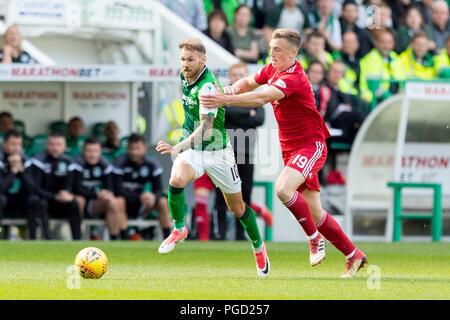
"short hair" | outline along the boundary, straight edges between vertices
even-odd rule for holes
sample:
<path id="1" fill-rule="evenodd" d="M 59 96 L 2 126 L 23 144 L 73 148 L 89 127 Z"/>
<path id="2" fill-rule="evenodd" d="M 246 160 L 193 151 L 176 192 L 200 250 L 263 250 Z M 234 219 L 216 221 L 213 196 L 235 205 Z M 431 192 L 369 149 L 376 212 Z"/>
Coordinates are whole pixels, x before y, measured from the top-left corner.
<path id="1" fill-rule="evenodd" d="M 101 144 L 100 140 L 99 140 L 95 137 L 89 137 L 85 139 L 83 147 L 84 148 L 89 144 L 97 144 L 101 146 Z"/>
<path id="2" fill-rule="evenodd" d="M 10 129 L 9 131 L 8 129 L 4 135 L 4 142 L 8 141 L 11 137 L 18 138 L 22 138 L 22 134 L 18 131 L 14 129 Z"/>
<path id="3" fill-rule="evenodd" d="M 247 72 L 248 71 L 247 64 L 244 62 L 240 61 L 240 62 L 234 64 L 229 68 L 229 72 L 231 72 L 231 70 L 238 68 L 245 68 Z"/>
<path id="4" fill-rule="evenodd" d="M 206 54 L 206 50 L 204 45 L 201 43 L 200 39 L 189 39 L 184 41 L 179 44 L 179 48 L 181 51 L 184 47 L 187 50 L 192 51 L 196 51 L 201 53 L 205 55 Z"/>
<path id="5" fill-rule="evenodd" d="M 312 60 L 314 61 L 310 62 L 308 67 L 307 72 L 309 72 L 312 66 L 317 65 L 319 65 L 324 73 L 325 73 L 325 66 L 318 60 Z"/>
<path id="6" fill-rule="evenodd" d="M 135 133 L 131 134 L 128 140 L 128 145 L 136 143 L 141 142 L 145 144 L 145 140 L 144 136 L 138 133 Z"/>
<path id="7" fill-rule="evenodd" d="M 379 30 L 376 35 L 376 41 L 377 41 L 385 34 L 389 34 L 394 40 L 394 36 L 393 34 L 390 30 L 386 28 L 383 28 Z"/>
<path id="8" fill-rule="evenodd" d="M 251 11 L 250 7 L 248 5 L 244 4 L 240 4 L 239 6 L 238 4 L 238 8 L 237 6 L 234 12 L 234 17 L 242 8 L 246 8 L 250 10 Z"/>
<path id="9" fill-rule="evenodd" d="M 82 119 L 80 117 L 76 116 L 73 117 L 69 120 L 68 125 L 69 126 L 75 121 L 79 121 L 83 123 L 84 124 Z"/>
<path id="10" fill-rule="evenodd" d="M 310 41 L 312 37 L 313 38 L 321 38 L 325 40 L 325 38 L 323 34 L 317 31 L 314 31 L 307 36 L 307 41 Z"/>
<path id="11" fill-rule="evenodd" d="M 421 31 L 414 33 L 414 35 L 412 37 L 410 42 L 412 42 L 419 38 L 422 38 L 423 37 L 427 39 L 427 40 L 429 39 L 426 33 Z"/>
<path id="12" fill-rule="evenodd" d="M 286 39 L 297 51 L 300 49 L 302 42 L 300 34 L 296 31 L 291 29 L 287 29 L 281 28 L 283 29 L 275 29 L 272 33 L 272 39 Z"/>
<path id="13" fill-rule="evenodd" d="M 1 112 L 0 113 L 0 118 L 8 117 L 9 118 L 13 119 L 13 117 L 11 113 L 7 111 L 3 111 Z"/>
<path id="14" fill-rule="evenodd" d="M 48 136 L 48 138 L 63 138 L 65 141 L 65 137 L 64 134 L 58 131 L 55 131 L 51 133 Z"/>
<path id="15" fill-rule="evenodd" d="M 207 19 L 208 27 L 209 29 L 209 27 L 211 20 L 215 18 L 215 17 L 219 17 L 222 21 L 224 21 L 226 26 L 228 26 L 228 22 L 227 17 L 223 10 L 219 9 L 215 9 L 209 14 Z"/>

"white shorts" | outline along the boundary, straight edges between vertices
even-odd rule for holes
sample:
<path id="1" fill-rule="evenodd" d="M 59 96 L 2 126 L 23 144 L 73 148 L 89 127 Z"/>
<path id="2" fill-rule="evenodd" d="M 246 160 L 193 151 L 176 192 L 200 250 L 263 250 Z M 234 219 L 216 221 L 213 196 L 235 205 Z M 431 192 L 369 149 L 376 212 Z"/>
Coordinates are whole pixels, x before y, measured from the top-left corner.
<path id="1" fill-rule="evenodd" d="M 190 165 L 194 170 L 196 174 L 195 180 L 201 177 L 206 172 L 216 186 L 222 191 L 227 194 L 234 194 L 241 191 L 241 180 L 239 176 L 237 167 L 234 156 L 234 153 L 230 142 L 229 141 L 225 149 L 214 151 L 201 151 L 190 149 L 181 153 L 176 158 L 174 162 L 182 161 Z"/>

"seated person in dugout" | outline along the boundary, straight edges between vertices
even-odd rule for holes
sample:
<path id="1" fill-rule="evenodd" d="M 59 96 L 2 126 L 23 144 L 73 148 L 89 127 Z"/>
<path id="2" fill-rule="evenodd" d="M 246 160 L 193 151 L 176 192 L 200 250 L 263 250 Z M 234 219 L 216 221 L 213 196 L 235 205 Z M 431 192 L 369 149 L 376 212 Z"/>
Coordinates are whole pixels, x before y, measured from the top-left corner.
<path id="1" fill-rule="evenodd" d="M 75 158 L 77 165 L 75 172 L 73 190 L 78 203 L 81 217 L 85 214 L 92 217 L 99 217 L 105 214 L 106 225 L 109 231 L 111 240 L 119 240 L 119 233 L 121 229 L 126 229 L 127 226 L 125 213 L 118 210 L 116 197 L 114 195 L 114 186 L 112 173 L 113 167 L 111 163 L 105 158 L 101 156 L 101 146 L 100 141 L 92 137 L 86 139 L 84 145 L 82 153 Z"/>
<path id="2" fill-rule="evenodd" d="M 114 153 L 118 151 L 120 146 L 120 139 L 119 137 L 120 133 L 120 129 L 118 125 L 115 121 L 108 121 L 105 125 L 103 130 L 105 138 L 106 138 L 104 143 L 102 145 L 102 153 L 104 153 L 114 155 Z"/>
<path id="3" fill-rule="evenodd" d="M 22 215 L 27 217 L 27 223 L 28 235 L 30 239 L 36 239 L 36 220 L 42 212 L 39 207 L 39 197 L 33 194 L 34 184 L 30 168 L 31 163 L 27 159 L 22 153 L 22 147 L 23 139 L 20 133 L 12 129 L 5 133 L 4 140 L 0 153 L 0 227 L 1 225 L 1 220 L 5 212 L 20 211 Z M 42 220 L 43 231 L 43 237 L 49 239 L 48 224 L 48 218 L 46 217 Z"/>
<path id="4" fill-rule="evenodd" d="M 128 142 L 127 153 L 116 158 L 114 165 L 114 171 L 115 191 L 118 198 L 118 207 L 122 212 L 126 212 L 127 216 L 135 218 L 139 216 L 144 216 L 153 210 L 157 211 L 164 238 L 168 237 L 171 231 L 171 222 L 167 198 L 162 196 L 162 185 L 161 178 L 163 170 L 157 162 L 147 154 L 147 147 L 143 136 L 136 133 L 131 135 Z M 128 237 L 128 229 L 122 229 L 120 232 L 122 238 Z"/>
<path id="5" fill-rule="evenodd" d="M 35 193 L 39 196 L 42 207 L 43 213 L 58 218 L 68 218 L 72 234 L 74 240 L 81 239 L 81 217 L 78 204 L 72 191 L 74 171 L 77 165 L 72 158 L 64 154 L 66 147 L 66 141 L 64 136 L 58 132 L 54 132 L 48 136 L 46 150 L 39 153 L 32 158 L 32 169 L 35 186 Z"/>

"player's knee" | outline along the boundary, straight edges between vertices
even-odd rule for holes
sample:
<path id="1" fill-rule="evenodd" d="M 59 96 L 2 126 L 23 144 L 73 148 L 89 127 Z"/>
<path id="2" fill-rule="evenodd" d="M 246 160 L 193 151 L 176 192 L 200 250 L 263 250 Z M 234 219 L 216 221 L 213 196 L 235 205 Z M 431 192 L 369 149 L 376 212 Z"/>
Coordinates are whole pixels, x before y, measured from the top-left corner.
<path id="1" fill-rule="evenodd" d="M 246 207 L 244 202 L 240 203 L 238 203 L 236 204 L 230 205 L 230 209 L 234 216 L 238 218 L 242 217 L 243 213 L 244 214 Z"/>
<path id="2" fill-rule="evenodd" d="M 289 200 L 292 196 L 295 191 L 292 190 L 285 185 L 281 183 L 277 183 L 275 189 L 277 196 L 280 200 L 280 201 L 285 202 Z"/>
<path id="3" fill-rule="evenodd" d="M 177 188 L 184 188 L 186 184 L 186 180 L 185 182 L 183 178 L 181 175 L 174 174 L 176 175 L 172 175 L 169 182 L 170 186 Z"/>

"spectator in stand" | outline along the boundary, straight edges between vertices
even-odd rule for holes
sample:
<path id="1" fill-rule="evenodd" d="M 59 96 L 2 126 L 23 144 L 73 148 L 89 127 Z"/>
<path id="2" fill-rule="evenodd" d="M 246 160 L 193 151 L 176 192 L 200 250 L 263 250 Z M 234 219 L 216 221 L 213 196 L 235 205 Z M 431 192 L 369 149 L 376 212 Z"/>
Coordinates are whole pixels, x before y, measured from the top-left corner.
<path id="1" fill-rule="evenodd" d="M 439 53 L 445 46 L 446 40 L 450 33 L 449 5 L 445 1 L 441 0 L 433 3 L 432 6 L 430 29 L 431 31 L 432 39 L 436 45 L 435 53 Z"/>
<path id="2" fill-rule="evenodd" d="M 168 237 L 171 231 L 171 225 L 170 216 L 167 198 L 162 195 L 162 186 L 161 179 L 163 170 L 157 161 L 146 154 L 147 150 L 144 137 L 140 134 L 134 133 L 129 137 L 128 144 L 127 153 L 117 157 L 114 163 L 114 177 L 115 191 L 117 198 L 118 208 L 121 212 L 121 216 L 125 215 L 129 217 L 141 217 L 143 218 L 153 210 L 157 211 L 164 238 Z M 120 235 L 122 239 L 129 239 L 127 224 L 126 219 L 120 228 Z M 131 239 L 135 240 L 139 240 L 141 236 L 136 233 L 136 236 Z"/>
<path id="3" fill-rule="evenodd" d="M 355 33 L 357 37 L 358 45 L 358 51 L 357 55 L 361 57 L 368 52 L 367 35 L 364 29 L 362 29 L 355 23 L 358 19 L 358 6 L 355 0 L 346 0 L 343 5 L 341 17 L 339 21 L 340 21 L 342 36 L 343 37 L 345 33 L 350 31 Z"/>
<path id="4" fill-rule="evenodd" d="M 401 53 L 399 57 L 402 63 L 405 75 L 408 79 L 412 79 L 416 78 L 426 80 L 432 79 L 436 77 L 436 71 L 434 65 L 434 60 L 432 54 L 428 51 L 429 45 L 429 39 L 426 33 L 422 32 L 419 32 L 414 34 L 412 38 L 411 43 L 404 52 Z"/>
<path id="5" fill-rule="evenodd" d="M 66 146 L 65 136 L 58 132 L 54 132 L 48 136 L 46 149 L 32 158 L 32 169 L 35 185 L 36 194 L 39 196 L 43 212 L 42 216 L 48 213 L 60 217 L 62 215 L 68 218 L 72 234 L 74 240 L 81 239 L 81 217 L 78 204 L 72 191 L 74 173 L 76 166 L 72 158 L 64 154 Z"/>
<path id="6" fill-rule="evenodd" d="M 276 5 L 277 0 L 242 0 L 238 1 L 242 4 L 245 4 L 251 9 L 253 18 L 251 24 L 254 28 L 258 30 L 262 30 L 265 24 L 266 18 L 268 14 Z"/>
<path id="7" fill-rule="evenodd" d="M 206 30 L 207 26 L 207 17 L 203 1 L 201 0 L 161 0 L 162 4 L 169 8 L 172 11 L 187 22 L 199 30 L 202 31 Z"/>
<path id="8" fill-rule="evenodd" d="M 375 48 L 371 50 L 368 54 L 361 59 L 360 66 L 360 85 L 361 97 L 370 103 L 374 98 L 380 101 L 385 99 L 398 90 L 398 83 L 390 82 L 390 80 L 403 80 L 405 77 L 402 65 L 397 55 L 393 50 L 394 46 L 394 37 L 388 30 L 384 29 L 379 32 L 375 44 Z M 368 80 L 370 78 L 386 80 L 375 86 L 375 98 L 369 89 Z"/>
<path id="9" fill-rule="evenodd" d="M 234 49 L 234 55 L 241 60 L 248 63 L 255 63 L 258 61 L 259 55 L 258 39 L 253 28 L 249 26 L 251 18 L 251 11 L 249 7 L 245 5 L 241 5 L 237 7 L 234 16 L 234 24 L 228 27 L 227 31 L 231 39 L 232 45 Z"/>
<path id="10" fill-rule="evenodd" d="M 388 0 L 387 3 L 391 9 L 393 26 L 396 30 L 403 22 L 402 20 L 405 18 L 407 10 L 413 5 L 417 7 L 414 0 Z"/>
<path id="11" fill-rule="evenodd" d="M 319 90 L 324 80 L 325 76 L 325 69 L 323 65 L 318 61 L 312 61 L 309 66 L 307 70 L 308 78 L 315 96 L 316 97 L 318 97 L 320 93 Z M 315 99 L 316 106 L 319 110 L 319 99 Z"/>
<path id="12" fill-rule="evenodd" d="M 359 42 L 356 33 L 352 31 L 348 31 L 343 34 L 343 45 L 341 51 L 337 51 L 333 53 L 333 59 L 336 61 L 340 61 L 344 63 L 345 67 L 345 73 L 343 78 L 339 82 L 339 88 L 342 92 L 355 95 L 359 93 L 359 84 L 360 66 L 360 62 L 361 56 L 359 55 L 360 51 L 358 50 L 359 46 Z"/>
<path id="13" fill-rule="evenodd" d="M 421 11 L 416 6 L 412 6 L 407 9 L 403 24 L 400 25 L 398 29 L 398 33 L 395 50 L 398 53 L 405 51 L 409 45 L 414 34 L 420 32 L 425 32 L 429 39 L 431 39 L 431 34 L 430 29 L 425 23 Z M 426 46 L 431 50 L 434 50 L 435 46 L 433 41 L 429 40 L 429 42 Z"/>
<path id="14" fill-rule="evenodd" d="M 264 36 L 266 47 L 269 48 L 269 44 L 273 30 L 279 28 L 283 28 L 292 29 L 297 31 L 302 34 L 305 34 L 311 32 L 311 28 L 307 13 L 301 6 L 297 4 L 297 0 L 282 0 L 284 1 L 272 9 L 267 15 L 264 28 Z"/>
<path id="15" fill-rule="evenodd" d="M 224 12 L 227 21 L 227 25 L 232 25 L 234 22 L 234 13 L 240 2 L 239 0 L 203 0 L 206 13 L 208 15 L 215 10 L 219 10 Z"/>
<path id="16" fill-rule="evenodd" d="M 35 62 L 28 52 L 24 51 L 22 47 L 22 38 L 21 33 L 17 25 L 11 25 L 6 31 L 3 36 L 2 43 L 2 47 L 0 51 L 0 63 L 22 63 L 26 64 L 35 63 Z"/>
<path id="17" fill-rule="evenodd" d="M 74 156 L 75 156 L 75 153 L 81 152 L 80 147 L 81 149 L 79 138 L 85 134 L 85 128 L 83 120 L 79 117 L 74 117 L 69 120 L 67 127 L 67 131 L 66 144 L 67 144 L 65 152 Z"/>
<path id="18" fill-rule="evenodd" d="M 11 113 L 6 111 L 2 111 L 4 112 L 0 112 L 0 133 L 4 134 L 9 130 L 14 129 L 14 122 L 13 117 Z"/>
<path id="19" fill-rule="evenodd" d="M 109 231 L 111 240 L 118 240 L 121 223 L 126 227 L 126 217 L 124 212 L 118 210 L 117 201 L 116 197 L 114 196 L 113 167 L 107 159 L 101 156 L 101 146 L 100 141 L 95 138 L 87 138 L 84 143 L 83 152 L 74 159 L 77 165 L 74 177 L 74 194 L 79 206 L 81 216 L 86 214 L 92 217 L 99 217 L 105 214 L 106 225 Z"/>
<path id="20" fill-rule="evenodd" d="M 21 211 L 23 215 L 27 217 L 27 226 L 30 239 L 36 239 L 36 218 L 41 218 L 42 233 L 44 238 L 48 239 L 50 238 L 48 226 L 48 216 L 41 210 L 38 196 L 34 194 L 34 182 L 30 167 L 31 163 L 22 153 L 23 138 L 21 134 L 13 129 L 5 132 L 4 141 L 0 153 L 0 224 L 5 211 L 17 210 Z"/>
<path id="21" fill-rule="evenodd" d="M 382 1 L 375 7 L 378 8 L 373 11 L 373 15 L 370 21 L 372 22 L 368 24 L 368 29 L 366 29 L 367 39 L 369 49 L 375 48 L 375 43 L 379 33 L 381 33 L 387 30 L 392 34 L 395 40 L 397 36 L 396 30 L 393 27 L 392 16 L 392 12 L 389 6 L 385 2 Z M 371 0 L 371 3 L 377 3 L 379 2 Z"/>
<path id="22" fill-rule="evenodd" d="M 301 48 L 299 54 L 297 58 L 301 64 L 304 69 L 309 69 L 309 62 L 316 60 L 320 62 L 324 65 L 325 69 L 328 69 L 328 67 L 333 61 L 332 55 L 325 50 L 326 43 L 325 38 L 321 33 L 317 32 L 313 32 L 309 34 L 304 48 Z"/>
<path id="23" fill-rule="evenodd" d="M 431 22 L 431 15 L 433 2 L 436 0 L 416 0 L 416 3 L 412 4 L 418 7 L 421 13 L 424 18 L 424 22 L 427 24 Z"/>
<path id="24" fill-rule="evenodd" d="M 337 132 L 341 133 L 332 135 L 327 143 L 335 142 L 342 142 L 352 144 L 358 130 L 365 116 L 357 109 L 352 106 L 350 97 L 340 91 L 338 85 L 340 81 L 344 76 L 345 70 L 345 64 L 338 61 L 336 61 L 331 64 L 326 77 L 326 83 L 320 87 L 319 100 L 319 111 L 322 115 L 328 127 L 336 130 L 331 130 L 331 132 Z"/>
<path id="25" fill-rule="evenodd" d="M 435 68 L 437 76 L 441 78 L 445 78 L 450 79 L 450 36 L 448 36 L 446 42 L 446 46 L 445 48 L 441 50 L 440 54 L 434 57 L 435 61 Z"/>
<path id="26" fill-rule="evenodd" d="M 318 0 L 317 3 L 317 10 L 316 10 L 309 14 L 309 18 L 310 22 L 312 28 L 322 34 L 325 38 L 328 51 L 335 51 L 340 50 L 342 45 L 341 30 L 341 26 L 338 18 L 332 13 L 333 9 L 333 0 Z"/>
<path id="27" fill-rule="evenodd" d="M 111 120 L 106 123 L 103 130 L 106 139 L 102 146 L 102 153 L 112 155 L 114 155 L 115 152 L 119 150 L 120 144 L 120 129 L 117 123 L 116 122 Z"/>
<path id="28" fill-rule="evenodd" d="M 226 29 L 228 25 L 227 18 L 222 10 L 214 10 L 209 14 L 208 19 L 208 29 L 203 32 L 221 46 L 232 54 L 234 54 L 234 49 L 232 43 L 231 38 L 227 32 Z"/>

